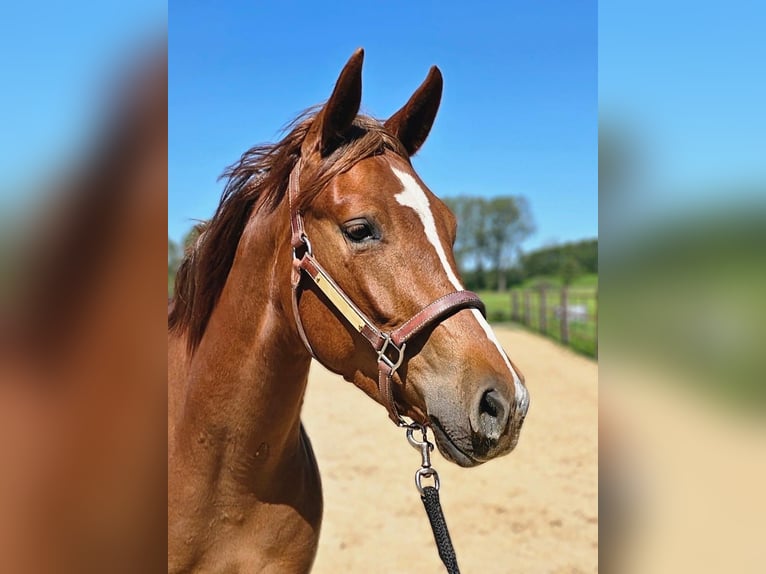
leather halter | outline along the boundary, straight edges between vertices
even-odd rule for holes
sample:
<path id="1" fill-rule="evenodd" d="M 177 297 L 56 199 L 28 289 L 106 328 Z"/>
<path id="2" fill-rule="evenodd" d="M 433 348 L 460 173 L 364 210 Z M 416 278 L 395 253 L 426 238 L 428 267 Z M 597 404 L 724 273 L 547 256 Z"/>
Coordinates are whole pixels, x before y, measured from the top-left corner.
<path id="1" fill-rule="evenodd" d="M 298 295 L 301 279 L 304 274 L 313 282 L 348 323 L 370 343 L 377 356 L 378 366 L 378 389 L 381 401 L 388 411 L 389 416 L 397 425 L 407 425 L 399 413 L 393 393 L 392 379 L 404 359 L 407 342 L 428 327 L 439 323 L 461 309 L 476 308 L 485 314 L 484 305 L 475 293 L 465 290 L 451 292 L 435 300 L 391 332 L 383 332 L 361 311 L 314 258 L 311 244 L 305 232 L 302 215 L 297 206 L 298 191 L 301 166 L 300 159 L 289 176 L 288 195 L 291 222 L 292 272 L 292 306 L 299 334 L 306 348 L 315 359 L 319 360 L 308 341 L 300 316 L 298 305 Z M 428 421 L 418 421 L 425 425 Z"/>

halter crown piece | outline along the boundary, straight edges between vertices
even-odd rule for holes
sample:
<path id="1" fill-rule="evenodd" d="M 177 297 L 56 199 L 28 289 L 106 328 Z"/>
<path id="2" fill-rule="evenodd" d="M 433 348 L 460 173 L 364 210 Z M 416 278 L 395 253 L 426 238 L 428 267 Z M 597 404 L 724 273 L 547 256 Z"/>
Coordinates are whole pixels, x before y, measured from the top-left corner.
<path id="1" fill-rule="evenodd" d="M 290 174 L 288 189 L 288 200 L 290 209 L 292 260 L 292 306 L 299 334 L 306 348 L 313 357 L 321 362 L 314 352 L 307 338 L 301 319 L 298 304 L 299 292 L 302 276 L 307 276 L 325 296 L 327 300 L 349 324 L 369 342 L 377 356 L 378 368 L 378 389 L 382 404 L 386 407 L 391 420 L 399 426 L 408 426 L 399 413 L 393 393 L 393 376 L 404 360 L 407 342 L 426 328 L 442 321 L 461 309 L 475 308 L 485 314 L 484 305 L 475 293 L 465 290 L 448 293 L 429 304 L 394 330 L 386 333 L 375 326 L 372 322 L 352 301 L 315 259 L 312 246 L 305 232 L 302 215 L 297 208 L 301 165 L 300 158 Z M 425 426 L 428 421 L 420 421 Z"/>

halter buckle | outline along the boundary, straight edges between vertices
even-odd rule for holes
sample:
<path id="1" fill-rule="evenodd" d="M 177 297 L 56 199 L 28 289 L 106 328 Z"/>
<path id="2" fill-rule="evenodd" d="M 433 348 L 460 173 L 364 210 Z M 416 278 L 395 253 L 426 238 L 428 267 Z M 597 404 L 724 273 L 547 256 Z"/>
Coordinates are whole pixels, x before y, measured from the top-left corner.
<path id="1" fill-rule="evenodd" d="M 402 363 L 404 358 L 404 352 L 406 348 L 406 343 L 402 343 L 401 347 L 397 347 L 393 342 L 389 334 L 384 334 L 383 344 L 380 350 L 377 351 L 378 361 L 381 361 L 390 368 L 390 375 L 393 375 Z M 389 347 L 393 348 L 399 354 L 395 361 L 391 359 L 385 354 Z"/>

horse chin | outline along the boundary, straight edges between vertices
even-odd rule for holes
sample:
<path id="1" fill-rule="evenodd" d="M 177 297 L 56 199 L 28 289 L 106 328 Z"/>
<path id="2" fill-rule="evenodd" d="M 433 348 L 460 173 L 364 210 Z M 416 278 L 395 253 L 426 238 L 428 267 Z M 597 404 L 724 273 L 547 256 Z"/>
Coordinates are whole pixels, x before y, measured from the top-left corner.
<path id="1" fill-rule="evenodd" d="M 460 466 L 465 468 L 477 466 L 485 462 L 475 458 L 458 447 L 450 437 L 448 433 L 442 426 L 438 419 L 434 417 L 430 417 L 432 427 L 437 448 L 444 458 Z"/>

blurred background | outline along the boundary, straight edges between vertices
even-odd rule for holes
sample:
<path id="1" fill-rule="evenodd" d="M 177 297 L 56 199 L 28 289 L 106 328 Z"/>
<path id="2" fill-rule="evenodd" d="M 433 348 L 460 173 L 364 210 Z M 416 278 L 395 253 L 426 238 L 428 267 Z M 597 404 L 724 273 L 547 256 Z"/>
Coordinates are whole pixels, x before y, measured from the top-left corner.
<path id="1" fill-rule="evenodd" d="M 600 566 L 606 572 L 762 572 L 766 563 L 762 538 L 766 505 L 761 486 L 766 483 L 766 452 L 763 295 L 766 291 L 766 178 L 766 82 L 760 70 L 766 51 L 762 28 L 766 13 L 762 4 L 753 2 L 603 2 L 599 6 L 599 69 L 600 395 Z"/>
<path id="2" fill-rule="evenodd" d="M 167 78 L 166 3 L 141 0 L 134 2 L 5 3 L 0 10 L 0 292 L 0 573 L 78 572 L 163 572 L 166 549 L 165 313 L 167 301 L 163 286 L 167 209 Z"/>

